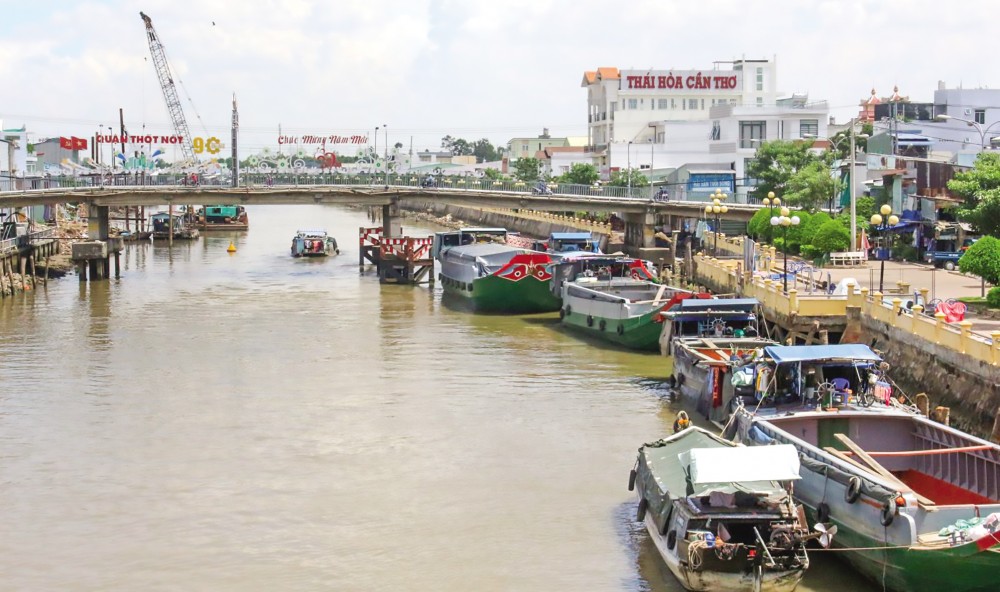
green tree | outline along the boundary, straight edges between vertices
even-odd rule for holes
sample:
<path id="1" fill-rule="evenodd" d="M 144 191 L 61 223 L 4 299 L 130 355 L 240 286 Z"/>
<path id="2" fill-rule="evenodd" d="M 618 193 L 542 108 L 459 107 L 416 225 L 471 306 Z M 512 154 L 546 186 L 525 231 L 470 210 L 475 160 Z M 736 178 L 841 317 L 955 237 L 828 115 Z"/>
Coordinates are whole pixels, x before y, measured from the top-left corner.
<path id="1" fill-rule="evenodd" d="M 848 159 L 850 155 L 850 130 L 848 129 L 839 132 L 829 139 L 832 145 L 831 149 L 836 158 L 842 159 Z M 870 123 L 864 123 L 859 131 L 855 131 L 855 143 L 856 149 L 862 152 L 867 152 L 867 137 L 873 136 L 873 125 Z"/>
<path id="2" fill-rule="evenodd" d="M 473 147 L 467 140 L 460 138 L 454 138 L 447 134 L 442 140 L 441 147 L 449 151 L 454 155 L 473 155 Z"/>
<path id="3" fill-rule="evenodd" d="M 804 240 L 805 230 L 805 226 L 810 223 L 811 216 L 808 212 L 801 210 L 790 212 L 790 217 L 798 216 L 800 221 L 798 225 L 789 226 L 787 234 L 788 240 L 788 247 L 790 252 L 795 253 L 799 251 L 801 245 L 810 241 Z"/>
<path id="4" fill-rule="evenodd" d="M 539 159 L 532 157 L 520 158 L 515 162 L 514 177 L 525 182 L 535 181 L 540 178 L 541 163 Z"/>
<path id="5" fill-rule="evenodd" d="M 841 252 L 846 250 L 850 244 L 850 234 L 849 230 L 835 220 L 830 220 L 821 225 L 813 238 L 812 246 L 821 253 L 828 254 L 834 252 Z"/>
<path id="6" fill-rule="evenodd" d="M 593 164 L 580 163 L 576 163 L 571 166 L 570 170 L 565 173 L 559 178 L 560 182 L 571 184 L 591 185 L 598 180 L 600 176 L 598 170 Z"/>
<path id="7" fill-rule="evenodd" d="M 821 226 L 832 219 L 830 215 L 825 212 L 821 211 L 812 215 L 807 222 L 802 224 L 802 244 L 812 244 L 817 232 Z"/>
<path id="8" fill-rule="evenodd" d="M 948 189 L 963 199 L 964 203 L 959 209 L 959 217 L 969 222 L 983 234 L 1000 235 L 1000 154 L 993 152 L 981 152 L 977 158 L 974 169 L 959 173 L 947 183 Z"/>
<path id="9" fill-rule="evenodd" d="M 748 232 L 758 241 L 770 243 L 773 235 L 770 220 L 772 213 L 771 208 L 760 208 L 754 215 L 748 223 Z M 777 215 L 776 211 L 773 215 Z"/>
<path id="10" fill-rule="evenodd" d="M 992 236 L 986 235 L 974 242 L 958 261 L 960 271 L 981 277 L 984 282 L 988 282 L 994 286 L 1000 285 L 1000 240 Z M 985 292 L 985 285 L 982 290 Z"/>
<path id="11" fill-rule="evenodd" d="M 784 200 L 789 206 L 796 206 L 807 209 L 813 209 L 828 203 L 832 197 L 841 190 L 842 184 L 840 180 L 833 177 L 827 163 L 817 160 L 808 163 L 791 174 L 785 185 Z"/>
<path id="12" fill-rule="evenodd" d="M 472 154 L 477 157 L 477 162 L 481 163 L 486 162 L 492 162 L 500 159 L 498 151 L 487 138 L 483 138 L 476 141 L 471 144 L 472 150 Z"/>
<path id="13" fill-rule="evenodd" d="M 790 141 L 776 140 L 763 143 L 757 150 L 754 158 L 747 168 L 744 176 L 757 180 L 755 195 L 763 196 L 772 191 L 784 201 L 787 183 L 794 173 L 803 168 L 810 163 L 820 159 L 810 151 L 810 143 L 801 141 Z"/>
<path id="14" fill-rule="evenodd" d="M 609 186 L 626 187 L 643 187 L 649 184 L 648 178 L 636 169 L 627 169 L 612 172 L 609 182 Z"/>
<path id="15" fill-rule="evenodd" d="M 497 169 L 489 167 L 484 170 L 484 176 L 488 179 L 492 181 L 498 180 L 502 178 L 502 173 Z"/>

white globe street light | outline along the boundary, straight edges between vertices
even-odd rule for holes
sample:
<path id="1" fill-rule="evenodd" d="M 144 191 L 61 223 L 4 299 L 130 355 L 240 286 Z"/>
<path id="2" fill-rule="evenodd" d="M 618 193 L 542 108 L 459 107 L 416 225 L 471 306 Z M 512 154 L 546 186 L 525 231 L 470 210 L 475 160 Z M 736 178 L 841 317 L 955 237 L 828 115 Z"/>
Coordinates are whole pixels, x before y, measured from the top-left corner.
<path id="1" fill-rule="evenodd" d="M 782 254 L 783 252 L 783 289 L 786 294 L 788 292 L 787 279 L 788 272 L 787 261 L 787 231 L 790 226 L 798 226 L 802 220 L 797 216 L 793 216 L 789 217 L 789 210 L 786 208 L 781 208 L 781 216 L 775 216 L 771 218 L 770 223 L 772 227 L 776 227 L 781 226 L 783 234 Z"/>

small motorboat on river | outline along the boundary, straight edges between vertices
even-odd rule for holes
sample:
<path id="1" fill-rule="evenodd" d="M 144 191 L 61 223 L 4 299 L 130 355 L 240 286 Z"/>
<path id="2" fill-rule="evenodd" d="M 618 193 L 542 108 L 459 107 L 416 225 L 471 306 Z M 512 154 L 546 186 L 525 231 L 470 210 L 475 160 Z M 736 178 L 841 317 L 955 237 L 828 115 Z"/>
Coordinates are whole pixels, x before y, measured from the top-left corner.
<path id="1" fill-rule="evenodd" d="M 325 230 L 299 230 L 292 241 L 291 248 L 291 257 L 324 257 L 334 254 L 339 254 L 339 249 L 336 240 L 328 235 Z"/>
<path id="2" fill-rule="evenodd" d="M 186 214 L 182 213 L 157 212 L 151 215 L 150 218 L 152 229 L 151 234 L 152 240 L 169 240 L 172 234 L 173 240 L 188 240 L 197 238 L 200 234 L 197 228 L 188 223 Z M 173 221 L 171 225 L 171 217 Z"/>
<path id="3" fill-rule="evenodd" d="M 797 585 L 810 564 L 805 544 L 808 539 L 826 537 L 820 541 L 828 543 L 833 533 L 820 526 L 821 535 L 808 535 L 801 512 L 795 506 L 787 484 L 799 478 L 799 458 L 793 446 L 750 447 L 734 444 L 698 427 L 689 427 L 668 438 L 641 446 L 628 488 L 634 490 L 638 500 L 637 519 L 644 523 L 660 555 L 670 570 L 687 590 L 719 592 L 759 590 L 768 591 L 792 591 Z"/>

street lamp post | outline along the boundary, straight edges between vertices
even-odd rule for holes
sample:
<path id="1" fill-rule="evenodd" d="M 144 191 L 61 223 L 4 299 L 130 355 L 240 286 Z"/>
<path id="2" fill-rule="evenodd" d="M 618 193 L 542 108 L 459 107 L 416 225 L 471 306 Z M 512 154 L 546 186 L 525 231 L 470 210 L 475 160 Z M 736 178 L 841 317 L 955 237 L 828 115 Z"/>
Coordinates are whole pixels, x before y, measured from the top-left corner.
<path id="1" fill-rule="evenodd" d="M 870 222 L 873 229 L 879 233 L 881 248 L 883 251 L 880 255 L 880 275 L 879 292 L 883 293 L 884 275 L 884 263 L 887 253 L 884 251 L 886 231 L 890 228 L 898 224 L 899 220 L 897 216 L 892 213 L 891 205 L 885 204 L 880 207 L 880 214 L 875 214 L 871 217 Z"/>
<path id="2" fill-rule="evenodd" d="M 964 122 L 970 126 L 974 127 L 980 133 L 981 139 L 981 150 L 985 150 L 987 146 L 986 137 L 987 132 L 995 125 L 1000 124 L 1000 120 L 997 121 L 984 128 L 983 125 L 975 121 L 943 114 L 935 116 L 935 119 L 940 121 L 953 120 Z"/>
<path id="3" fill-rule="evenodd" d="M 383 129 L 385 136 L 384 156 L 383 163 L 384 171 L 385 185 L 389 185 L 388 172 L 388 128 L 387 124 L 383 124 Z"/>
<path id="4" fill-rule="evenodd" d="M 787 232 L 789 227 L 799 225 L 801 221 L 798 216 L 793 216 L 789 217 L 790 209 L 783 207 L 779 210 L 780 216 L 774 216 L 769 220 L 772 227 L 782 226 L 783 235 L 783 242 L 782 246 L 783 260 L 783 291 L 787 294 L 788 290 L 787 281 L 788 272 L 787 259 Z"/>
<path id="5" fill-rule="evenodd" d="M 769 207 L 769 219 L 773 217 L 773 211 L 774 207 L 780 207 L 781 203 L 780 198 L 776 197 L 773 191 L 767 193 L 767 197 L 762 200 L 762 204 L 767 207 Z"/>
<path id="6" fill-rule="evenodd" d="M 377 183 L 377 143 L 378 133 L 380 126 L 375 127 L 374 141 L 372 155 L 372 164 L 373 168 L 372 171 L 374 180 L 372 184 Z"/>
<path id="7" fill-rule="evenodd" d="M 630 162 L 632 141 L 627 142 L 627 172 L 626 170 L 627 178 L 627 185 L 628 197 L 631 197 L 631 166 Z"/>
<path id="8" fill-rule="evenodd" d="M 714 214 L 715 224 L 713 228 L 714 236 L 713 255 L 718 257 L 718 239 L 720 228 L 720 215 L 728 212 L 728 207 L 721 202 L 728 196 L 720 189 L 716 189 L 716 191 L 712 196 L 712 203 L 705 206 L 705 211 L 706 215 L 710 215 Z"/>

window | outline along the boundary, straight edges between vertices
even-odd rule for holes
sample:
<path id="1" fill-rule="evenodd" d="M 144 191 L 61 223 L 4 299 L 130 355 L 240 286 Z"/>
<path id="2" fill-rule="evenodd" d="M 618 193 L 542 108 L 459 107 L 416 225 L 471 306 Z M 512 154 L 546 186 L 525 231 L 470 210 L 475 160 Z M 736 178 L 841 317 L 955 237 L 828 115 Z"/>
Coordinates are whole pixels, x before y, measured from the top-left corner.
<path id="1" fill-rule="evenodd" d="M 800 137 L 817 137 L 819 134 L 818 119 L 804 119 L 800 121 Z"/>
<path id="2" fill-rule="evenodd" d="M 705 101 L 704 99 L 700 99 L 700 109 L 703 110 L 705 109 Z"/>
<path id="3" fill-rule="evenodd" d="M 985 115 L 985 109 L 976 109 L 974 113 L 974 119 L 976 123 L 981 124 L 986 124 Z"/>
<path id="4" fill-rule="evenodd" d="M 763 68 L 759 66 L 756 70 L 756 91 L 763 91 Z"/>
<path id="5" fill-rule="evenodd" d="M 671 98 L 670 101 L 670 109 L 675 110 L 676 108 L 676 100 L 673 98 Z"/>
<path id="6" fill-rule="evenodd" d="M 613 114 L 617 109 L 617 102 L 611 102 L 610 105 L 610 110 Z"/>
<path id="7" fill-rule="evenodd" d="M 748 148 L 752 149 L 756 147 L 752 140 L 764 140 L 766 131 L 766 122 L 762 121 L 740 121 L 740 148 Z"/>
<path id="8" fill-rule="evenodd" d="M 761 107 L 763 107 L 763 97 L 757 97 L 756 100 L 756 106 Z"/>
<path id="9" fill-rule="evenodd" d="M 628 99 L 628 109 L 632 110 L 636 110 L 638 107 L 638 100 L 634 98 L 630 99 Z"/>
<path id="10" fill-rule="evenodd" d="M 688 109 L 691 110 L 697 110 L 698 108 L 698 99 L 688 99 Z"/>
<path id="11" fill-rule="evenodd" d="M 755 159 L 751 158 L 744 158 L 744 174 L 743 185 L 747 187 L 756 187 L 759 181 L 757 179 L 749 177 L 749 173 L 748 172 L 753 165 Z"/>
<path id="12" fill-rule="evenodd" d="M 713 122 L 710 139 L 713 140 L 720 140 L 721 136 L 721 128 L 720 121 L 716 120 Z"/>
<path id="13" fill-rule="evenodd" d="M 668 99 L 662 98 L 658 100 L 659 104 L 659 109 L 664 110 L 668 109 L 668 105 L 669 105 Z"/>

